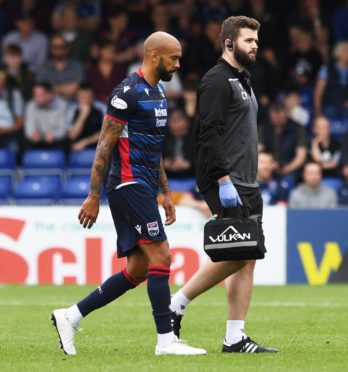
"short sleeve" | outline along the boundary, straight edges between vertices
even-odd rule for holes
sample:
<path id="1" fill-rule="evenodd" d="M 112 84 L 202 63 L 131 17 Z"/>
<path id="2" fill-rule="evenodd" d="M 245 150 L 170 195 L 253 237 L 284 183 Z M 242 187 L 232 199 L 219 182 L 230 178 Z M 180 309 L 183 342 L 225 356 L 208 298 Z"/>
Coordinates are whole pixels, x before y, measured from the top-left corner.
<path id="1" fill-rule="evenodd" d="M 136 93 L 135 89 L 131 87 L 126 85 L 122 85 L 114 89 L 111 94 L 109 98 L 107 107 L 106 116 L 120 122 L 126 123 L 135 111 L 137 106 L 137 102 Z"/>

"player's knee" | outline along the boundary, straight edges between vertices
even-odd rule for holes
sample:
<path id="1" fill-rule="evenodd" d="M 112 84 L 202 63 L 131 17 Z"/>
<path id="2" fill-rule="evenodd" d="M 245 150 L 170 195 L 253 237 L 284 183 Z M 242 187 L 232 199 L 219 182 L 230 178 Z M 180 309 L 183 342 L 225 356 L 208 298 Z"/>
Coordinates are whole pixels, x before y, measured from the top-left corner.
<path id="1" fill-rule="evenodd" d="M 131 268 L 127 268 L 127 271 L 132 280 L 138 284 L 142 283 L 143 282 L 147 279 L 147 275 L 148 273 L 147 269 Z"/>

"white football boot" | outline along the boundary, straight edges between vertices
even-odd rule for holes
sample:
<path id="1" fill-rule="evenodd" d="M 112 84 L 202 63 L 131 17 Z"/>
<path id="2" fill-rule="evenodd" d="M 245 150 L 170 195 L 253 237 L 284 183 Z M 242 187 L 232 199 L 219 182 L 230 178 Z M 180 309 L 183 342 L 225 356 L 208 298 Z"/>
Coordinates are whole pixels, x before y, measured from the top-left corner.
<path id="1" fill-rule="evenodd" d="M 70 355 L 76 355 L 76 351 L 74 343 L 74 336 L 78 329 L 78 327 L 71 324 L 66 317 L 66 309 L 57 309 L 52 312 L 51 319 L 58 333 L 59 338 L 61 346 L 65 354 Z"/>
<path id="2" fill-rule="evenodd" d="M 175 336 L 174 341 L 164 347 L 160 347 L 157 345 L 155 349 L 155 355 L 204 355 L 208 353 L 205 349 L 192 347 L 188 345 L 183 341 L 179 339 Z"/>

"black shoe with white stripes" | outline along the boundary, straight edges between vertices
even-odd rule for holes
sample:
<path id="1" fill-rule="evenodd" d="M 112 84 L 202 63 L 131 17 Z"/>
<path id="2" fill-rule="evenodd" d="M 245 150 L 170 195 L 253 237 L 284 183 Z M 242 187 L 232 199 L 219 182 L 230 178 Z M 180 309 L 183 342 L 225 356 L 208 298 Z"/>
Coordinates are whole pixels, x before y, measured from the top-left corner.
<path id="1" fill-rule="evenodd" d="M 251 337 L 245 337 L 247 338 L 243 338 L 240 342 L 233 344 L 229 346 L 225 344 L 226 340 L 224 343 L 222 347 L 222 352 L 253 353 L 274 353 L 278 352 L 278 349 L 272 348 L 267 348 L 260 345 L 254 341 L 249 338 Z"/>
<path id="2" fill-rule="evenodd" d="M 172 312 L 172 319 L 171 319 L 173 330 L 174 333 L 177 338 L 180 339 L 181 319 L 182 320 L 183 315 L 177 314 L 176 312 Z"/>

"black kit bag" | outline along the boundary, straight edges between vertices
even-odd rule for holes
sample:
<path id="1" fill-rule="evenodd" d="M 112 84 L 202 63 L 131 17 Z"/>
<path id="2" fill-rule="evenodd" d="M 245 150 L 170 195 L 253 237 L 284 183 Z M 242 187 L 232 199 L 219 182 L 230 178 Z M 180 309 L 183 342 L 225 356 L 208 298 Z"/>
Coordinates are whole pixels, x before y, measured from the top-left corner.
<path id="1" fill-rule="evenodd" d="M 261 225 L 261 219 L 247 218 L 249 217 L 247 209 L 239 207 L 247 217 L 232 218 L 226 217 L 220 217 L 215 220 L 208 221 L 204 227 L 204 250 L 213 262 L 224 261 L 247 260 L 256 260 L 264 258 L 266 250 L 264 244 L 264 238 Z"/>

